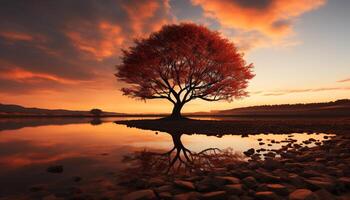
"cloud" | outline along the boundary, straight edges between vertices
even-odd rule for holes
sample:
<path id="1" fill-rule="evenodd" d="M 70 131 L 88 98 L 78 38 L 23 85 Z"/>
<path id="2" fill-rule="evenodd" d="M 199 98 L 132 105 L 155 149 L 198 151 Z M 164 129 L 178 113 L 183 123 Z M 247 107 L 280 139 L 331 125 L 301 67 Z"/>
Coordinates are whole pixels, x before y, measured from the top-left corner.
<path id="1" fill-rule="evenodd" d="M 61 78 L 53 75 L 41 73 L 33 73 L 29 71 L 24 70 L 20 68 L 13 68 L 1 74 L 0 77 L 0 78 L 5 79 L 13 80 L 14 79 L 18 81 L 21 81 L 26 82 L 26 80 L 41 79 L 53 81 L 66 84 L 74 83 L 74 81 L 66 79 Z"/>
<path id="2" fill-rule="evenodd" d="M 15 32 L 11 32 L 1 31 L 0 33 L 0 37 L 2 37 L 8 40 L 13 41 L 31 41 L 33 40 L 33 36 L 25 33 Z"/>
<path id="3" fill-rule="evenodd" d="M 346 82 L 350 82 L 350 78 L 346 78 L 348 79 L 342 79 L 337 81 L 337 82 L 342 83 Z"/>
<path id="4" fill-rule="evenodd" d="M 62 92 L 69 85 L 71 89 L 81 90 L 87 88 L 112 87 L 110 79 L 115 80 L 113 74 L 119 58 L 120 49 L 129 45 L 135 37 L 146 35 L 172 20 L 169 8 L 168 1 L 158 0 L 152 1 L 142 0 L 136 1 L 106 0 L 102 2 L 91 0 L 82 0 L 42 1 L 35 3 L 28 1 L 18 1 L 4 0 L 0 9 L 0 93 L 13 94 L 26 93 L 49 90 L 54 90 Z"/>
<path id="5" fill-rule="evenodd" d="M 70 39 L 74 46 L 80 51 L 88 54 L 88 56 L 93 56 L 93 58 L 100 61 L 113 55 L 116 55 L 118 52 L 125 39 L 125 38 L 122 34 L 122 29 L 116 24 L 114 25 L 108 22 L 101 22 L 93 29 L 97 34 L 85 34 L 91 30 L 91 26 L 83 24 L 77 28 L 70 28 L 65 32 L 66 36 Z M 101 37 L 96 37 L 98 35 Z"/>
<path id="6" fill-rule="evenodd" d="M 313 92 L 317 92 L 328 91 L 342 90 L 347 91 L 345 90 L 350 90 L 350 87 L 323 87 L 319 88 L 314 88 L 298 89 L 294 89 L 280 90 L 269 92 L 265 92 L 264 91 L 263 96 L 278 96 L 290 94 L 295 93 Z"/>
<path id="7" fill-rule="evenodd" d="M 192 0 L 192 4 L 202 7 L 205 16 L 211 18 L 216 19 L 224 29 L 233 29 L 240 33 L 239 37 L 241 41 L 246 39 L 245 44 L 252 40 L 252 32 L 255 38 L 252 43 L 256 42 L 256 40 L 271 40 L 275 42 L 281 40 L 293 34 L 293 23 L 297 17 L 305 13 L 318 8 L 325 4 L 326 0 L 301 0 L 297 1 L 271 0 L 263 0 L 259 1 L 249 0 L 224 0 L 220 1 L 202 0 Z M 255 47 L 251 44 L 249 44 L 250 47 Z M 247 43 L 243 46 L 247 47 Z"/>

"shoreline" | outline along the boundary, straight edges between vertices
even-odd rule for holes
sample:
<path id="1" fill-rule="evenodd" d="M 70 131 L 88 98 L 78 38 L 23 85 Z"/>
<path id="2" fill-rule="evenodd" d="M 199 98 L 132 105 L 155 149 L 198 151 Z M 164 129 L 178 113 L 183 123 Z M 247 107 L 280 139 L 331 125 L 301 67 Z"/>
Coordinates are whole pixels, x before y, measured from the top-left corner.
<path id="1" fill-rule="evenodd" d="M 266 133 L 283 133 L 306 132 L 306 133 L 313 132 L 324 132 L 338 134 L 347 134 L 348 130 L 350 130 L 350 118 L 287 118 L 289 119 L 281 118 L 250 118 L 248 119 L 226 120 L 198 120 L 194 119 L 180 120 L 151 119 L 137 120 L 125 120 L 115 121 L 115 123 L 125 125 L 129 127 L 157 131 L 172 133 L 191 134 L 201 134 L 219 136 L 230 134 L 242 135 Z"/>
<path id="2" fill-rule="evenodd" d="M 183 117 L 196 118 L 252 118 L 250 119 L 259 118 L 288 118 L 292 118 L 296 119 L 301 118 L 312 118 L 316 119 L 335 118 L 350 118 L 348 114 L 321 115 L 315 114 L 260 114 L 238 115 L 206 115 L 188 114 L 184 114 Z M 41 114 L 37 115 L 37 114 L 9 114 L 3 115 L 5 114 L 0 114 L 0 118 L 97 118 L 120 117 L 166 117 L 170 115 L 166 114 L 121 114 L 113 115 L 115 114 L 107 115 L 94 116 L 92 115 L 53 115 L 47 114 L 49 115 Z"/>
<path id="3" fill-rule="evenodd" d="M 143 177 L 146 182 L 140 185 L 131 192 L 125 195 L 123 199 L 137 200 L 141 195 L 144 199 L 256 199 L 288 199 L 292 200 L 305 199 L 317 200 L 318 199 L 337 199 L 344 200 L 350 198 L 350 136 L 336 136 L 330 140 L 325 141 L 322 145 L 318 145 L 310 148 L 301 147 L 291 142 L 281 149 L 271 153 L 265 160 L 261 160 L 254 156 L 256 153 L 251 154 L 248 162 L 227 163 L 222 166 L 211 171 L 206 174 L 194 174 L 187 176 L 174 177 L 170 178 L 163 175 L 148 177 Z M 136 185 L 134 180 L 130 180 L 129 186 Z"/>

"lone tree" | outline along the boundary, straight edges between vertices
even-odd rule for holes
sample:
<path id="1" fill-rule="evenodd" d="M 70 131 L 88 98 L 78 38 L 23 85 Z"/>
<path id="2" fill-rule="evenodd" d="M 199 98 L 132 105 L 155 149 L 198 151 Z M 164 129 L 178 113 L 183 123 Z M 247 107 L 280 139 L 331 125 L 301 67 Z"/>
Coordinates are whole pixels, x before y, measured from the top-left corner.
<path id="1" fill-rule="evenodd" d="M 93 108 L 95 109 L 91 109 L 90 112 L 91 114 L 97 117 L 98 117 L 102 114 L 102 110 L 101 109 Z"/>
<path id="2" fill-rule="evenodd" d="M 248 85 L 248 81 L 255 76 L 252 72 L 253 64 L 246 64 L 241 54 L 237 52 L 235 45 L 228 40 L 222 37 L 218 32 L 210 30 L 203 26 L 190 23 L 182 23 L 178 25 L 164 25 L 160 31 L 152 33 L 148 38 L 135 40 L 135 45 L 128 49 L 124 49 L 121 59 L 121 64 L 117 66 L 118 72 L 115 74 L 118 79 L 131 85 L 121 89 L 124 95 L 143 100 L 152 99 L 166 99 L 174 105 L 170 118 L 176 119 L 181 118 L 181 110 L 185 104 L 194 99 L 200 99 L 208 101 L 215 101 L 224 100 L 231 101 L 235 98 L 247 96 L 246 89 Z"/>

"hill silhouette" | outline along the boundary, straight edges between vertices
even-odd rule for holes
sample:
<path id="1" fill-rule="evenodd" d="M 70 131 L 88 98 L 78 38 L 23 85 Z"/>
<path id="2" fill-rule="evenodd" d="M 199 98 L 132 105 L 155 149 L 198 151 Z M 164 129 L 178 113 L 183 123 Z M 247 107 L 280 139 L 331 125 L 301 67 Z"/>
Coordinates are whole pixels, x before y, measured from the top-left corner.
<path id="1" fill-rule="evenodd" d="M 234 115 L 243 116 L 302 116 L 350 116 L 350 99 L 342 99 L 336 101 L 321 103 L 294 104 L 269 105 L 255 106 L 239 108 L 232 109 L 226 110 L 220 110 L 212 111 L 207 115 L 229 115 L 236 116 Z"/>
<path id="2" fill-rule="evenodd" d="M 57 109 L 51 109 L 33 108 L 29 108 L 18 105 L 4 104 L 0 104 L 0 116 L 6 116 L 4 117 L 13 116 L 34 116 L 32 117 L 40 116 L 44 116 L 67 117 L 80 117 L 78 116 L 86 117 L 84 116 L 88 117 L 95 116 L 89 111 L 77 111 L 73 110 Z M 100 115 L 103 116 L 114 116 L 121 115 L 121 113 L 108 112 L 104 112 Z"/>
<path id="3" fill-rule="evenodd" d="M 249 107 L 236 108 L 227 110 L 216 110 L 209 112 L 203 112 L 185 113 L 184 116 L 239 116 L 248 117 L 252 116 L 256 117 L 273 116 L 312 116 L 331 117 L 335 116 L 346 117 L 350 117 L 350 99 L 343 99 L 335 101 L 322 103 L 292 104 L 270 105 L 253 106 Z M 19 105 L 3 104 L 0 103 L 0 117 L 22 116 L 35 117 L 93 117 L 94 115 L 89 111 L 83 111 L 59 109 L 28 108 Z M 133 114 L 110 112 L 103 111 L 100 117 L 119 116 L 130 117 L 143 116 L 147 117 L 147 116 L 151 117 L 168 116 L 164 113 L 144 114 Z"/>

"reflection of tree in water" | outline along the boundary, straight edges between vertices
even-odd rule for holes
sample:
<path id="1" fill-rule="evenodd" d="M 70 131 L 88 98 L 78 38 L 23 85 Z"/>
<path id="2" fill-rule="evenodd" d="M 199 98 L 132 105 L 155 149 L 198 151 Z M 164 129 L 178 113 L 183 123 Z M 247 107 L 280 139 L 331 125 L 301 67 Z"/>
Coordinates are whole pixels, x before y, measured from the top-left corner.
<path id="1" fill-rule="evenodd" d="M 93 118 L 90 122 L 90 124 L 96 126 L 97 125 L 101 125 L 103 123 L 101 119 L 99 118 Z"/>
<path id="2" fill-rule="evenodd" d="M 130 156 L 125 156 L 124 161 L 132 164 L 137 172 L 144 173 L 151 175 L 153 173 L 157 174 L 162 173 L 192 173 L 190 172 L 201 173 L 206 172 L 219 167 L 230 162 L 236 162 L 242 159 L 240 155 L 233 153 L 232 149 L 221 150 L 217 148 L 209 148 L 197 153 L 190 150 L 184 146 L 181 140 L 181 136 L 184 134 L 172 133 L 171 134 L 174 145 L 172 149 L 167 152 L 163 153 L 149 151 L 143 150 L 145 151 L 136 152 Z"/>

